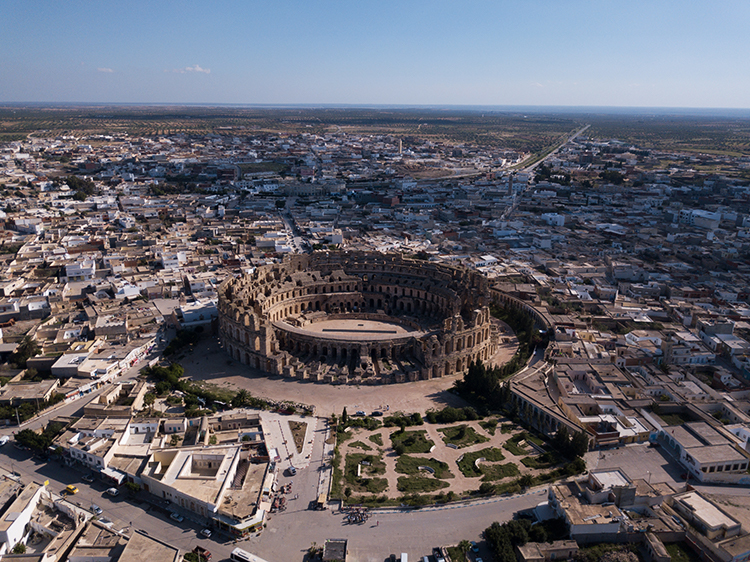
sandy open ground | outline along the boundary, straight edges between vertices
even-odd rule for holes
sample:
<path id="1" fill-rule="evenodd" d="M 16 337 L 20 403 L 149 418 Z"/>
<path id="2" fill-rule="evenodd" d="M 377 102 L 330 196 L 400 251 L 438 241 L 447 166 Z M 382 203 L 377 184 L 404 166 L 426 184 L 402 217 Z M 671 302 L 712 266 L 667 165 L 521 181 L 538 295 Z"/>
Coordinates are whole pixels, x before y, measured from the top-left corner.
<path id="1" fill-rule="evenodd" d="M 379 409 L 408 412 L 425 412 L 431 409 L 438 409 L 448 406 L 464 406 L 468 404 L 452 393 L 447 392 L 461 376 L 457 375 L 429 380 L 388 385 L 363 386 L 345 385 L 332 385 L 324 383 L 304 381 L 269 375 L 231 359 L 219 345 L 216 336 L 203 338 L 193 351 L 179 361 L 188 376 L 194 380 L 203 380 L 235 390 L 246 389 L 254 396 L 276 400 L 283 400 L 316 406 L 316 415 L 327 416 L 333 413 L 340 414 L 345 406 L 350 413 L 361 410 L 368 412 Z M 506 342 L 500 344 L 493 360 L 494 364 L 502 364 L 508 361 L 517 350 L 518 341 L 506 325 L 503 337 Z"/>

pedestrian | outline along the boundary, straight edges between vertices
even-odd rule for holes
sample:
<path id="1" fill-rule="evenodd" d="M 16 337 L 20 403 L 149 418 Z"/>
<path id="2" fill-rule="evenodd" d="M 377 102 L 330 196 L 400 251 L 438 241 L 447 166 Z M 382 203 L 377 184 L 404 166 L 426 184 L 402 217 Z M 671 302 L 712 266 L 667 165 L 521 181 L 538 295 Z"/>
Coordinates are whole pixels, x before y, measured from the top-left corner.
<path id="1" fill-rule="evenodd" d="M 379 520 L 376 521 L 376 526 L 379 526 Z"/>

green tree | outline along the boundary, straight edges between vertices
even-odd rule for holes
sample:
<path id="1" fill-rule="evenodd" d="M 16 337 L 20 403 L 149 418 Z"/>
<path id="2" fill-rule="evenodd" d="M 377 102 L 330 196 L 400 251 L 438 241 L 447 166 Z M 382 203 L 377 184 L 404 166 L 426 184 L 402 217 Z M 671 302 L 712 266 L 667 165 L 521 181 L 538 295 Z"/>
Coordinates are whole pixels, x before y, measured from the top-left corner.
<path id="1" fill-rule="evenodd" d="M 518 480 L 519 485 L 523 488 L 527 488 L 533 485 L 534 479 L 530 474 L 523 474 Z"/>
<path id="2" fill-rule="evenodd" d="M 458 545 L 457 545 L 459 550 L 466 556 L 470 550 L 471 548 L 471 542 L 465 539 L 461 541 L 460 541 Z"/>
<path id="3" fill-rule="evenodd" d="M 250 396 L 247 390 L 242 389 L 232 398 L 231 402 L 232 406 L 236 408 L 245 406 L 248 404 Z"/>
<path id="4" fill-rule="evenodd" d="M 346 427 L 346 425 L 348 421 L 348 416 L 346 407 L 345 406 L 342 412 L 341 419 L 342 426 Z"/>
<path id="5" fill-rule="evenodd" d="M 153 406 L 155 402 L 156 396 L 153 392 L 149 392 L 144 395 L 143 403 L 144 401 L 144 406 L 148 407 L 150 413 L 153 411 Z"/>
<path id="6" fill-rule="evenodd" d="M 578 432 L 573 435 L 570 444 L 570 457 L 581 457 L 588 451 L 589 439 L 585 432 Z"/>
<path id="7" fill-rule="evenodd" d="M 37 355 L 40 351 L 40 350 L 35 340 L 31 339 L 29 336 L 25 336 L 22 342 L 10 356 L 9 358 L 9 362 L 13 363 L 19 368 L 26 368 L 28 359 Z"/>

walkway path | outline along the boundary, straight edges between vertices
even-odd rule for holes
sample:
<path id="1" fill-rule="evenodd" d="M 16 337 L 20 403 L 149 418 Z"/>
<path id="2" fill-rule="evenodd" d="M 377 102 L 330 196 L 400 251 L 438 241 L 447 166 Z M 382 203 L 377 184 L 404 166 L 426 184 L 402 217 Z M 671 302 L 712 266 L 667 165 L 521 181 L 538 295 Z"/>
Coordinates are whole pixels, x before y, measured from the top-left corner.
<path id="1" fill-rule="evenodd" d="M 434 443 L 433 451 L 426 453 L 406 453 L 412 457 L 437 460 L 446 463 L 454 477 L 441 479 L 450 485 L 440 490 L 446 493 L 451 491 L 460 497 L 478 489 L 481 483 L 481 477 L 467 477 L 460 470 L 457 463 L 463 455 L 491 447 L 499 448 L 512 437 L 521 432 L 520 428 L 515 429 L 510 433 L 502 433 L 500 426 L 511 421 L 500 417 L 494 437 L 479 425 L 479 421 L 468 421 L 449 424 L 425 424 L 421 426 L 407 427 L 406 431 L 426 431 L 426 437 Z M 352 436 L 340 445 L 342 460 L 349 454 L 380 454 L 386 466 L 386 474 L 375 476 L 388 480 L 388 489 L 382 494 L 394 499 L 404 494 L 398 490 L 398 478 L 407 475 L 395 472 L 398 457 L 392 449 L 390 435 L 399 429 L 394 427 L 384 428 L 373 431 L 352 428 Z M 458 449 L 447 446 L 439 429 L 454 427 L 465 425 L 489 440 Z M 486 464 L 498 464 L 515 463 L 520 473 L 536 475 L 550 469 L 530 469 L 521 463 L 521 458 L 535 454 L 531 452 L 518 457 L 506 449 L 502 449 L 504 460 Z M 369 439 L 372 435 L 380 435 L 384 446 L 378 445 Z M 359 441 L 372 449 L 366 450 L 351 445 Z M 423 473 L 423 477 L 429 478 L 429 474 Z M 502 479 L 498 483 L 508 480 Z"/>

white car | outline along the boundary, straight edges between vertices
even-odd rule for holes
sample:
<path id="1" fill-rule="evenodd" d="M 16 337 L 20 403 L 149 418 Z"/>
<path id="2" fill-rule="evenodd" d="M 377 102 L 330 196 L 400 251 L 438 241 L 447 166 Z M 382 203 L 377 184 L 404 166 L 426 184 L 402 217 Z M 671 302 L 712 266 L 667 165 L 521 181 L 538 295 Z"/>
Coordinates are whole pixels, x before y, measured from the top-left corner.
<path id="1" fill-rule="evenodd" d="M 178 522 L 182 522 L 184 521 L 184 517 L 179 514 L 175 512 L 174 512 L 170 514 L 170 518 Z"/>
<path id="2" fill-rule="evenodd" d="M 102 508 L 95 504 L 92 504 L 91 508 L 93 512 L 97 515 L 101 515 L 103 512 Z"/>
<path id="3" fill-rule="evenodd" d="M 209 538 L 212 536 L 212 532 L 210 529 L 206 528 L 205 528 L 200 531 L 200 533 L 201 535 L 207 538 Z"/>
<path id="4" fill-rule="evenodd" d="M 8 438 L 10 437 L 6 435 L 1 437 L 0 438 L 0 446 L 2 446 L 8 443 L 10 438 Z"/>
<path id="5" fill-rule="evenodd" d="M 106 490 L 106 493 L 111 496 L 114 497 L 119 495 L 119 491 L 115 488 L 114 487 Z"/>

